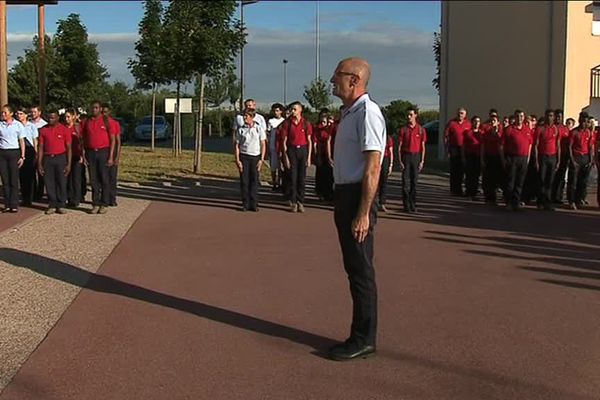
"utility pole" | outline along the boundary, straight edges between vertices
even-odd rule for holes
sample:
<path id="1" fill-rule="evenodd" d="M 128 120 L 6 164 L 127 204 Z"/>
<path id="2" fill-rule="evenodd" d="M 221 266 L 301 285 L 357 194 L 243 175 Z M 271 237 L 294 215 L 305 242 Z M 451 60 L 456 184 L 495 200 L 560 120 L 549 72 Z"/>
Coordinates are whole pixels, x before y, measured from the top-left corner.
<path id="1" fill-rule="evenodd" d="M 8 103 L 8 67 L 7 38 L 7 15 L 6 0 L 0 0 L 0 106 Z"/>
<path id="2" fill-rule="evenodd" d="M 316 3 L 316 44 L 315 53 L 316 51 L 315 58 L 315 79 L 316 81 L 320 79 L 320 25 L 319 0 L 317 0 Z"/>
<path id="3" fill-rule="evenodd" d="M 45 48 L 45 7 L 43 2 L 38 2 L 38 29 L 39 51 L 38 56 L 39 88 L 39 101 L 41 110 L 45 111 L 46 101 L 46 75 Z"/>
<path id="4" fill-rule="evenodd" d="M 284 106 L 288 107 L 287 106 L 287 65 L 288 61 L 287 59 L 283 59 L 283 98 Z"/>

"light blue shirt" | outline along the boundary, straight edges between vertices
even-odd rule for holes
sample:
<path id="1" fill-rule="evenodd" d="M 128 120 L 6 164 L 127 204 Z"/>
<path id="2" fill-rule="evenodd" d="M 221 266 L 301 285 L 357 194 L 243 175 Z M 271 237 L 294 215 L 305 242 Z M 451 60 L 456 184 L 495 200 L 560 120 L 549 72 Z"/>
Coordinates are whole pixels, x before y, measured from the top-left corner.
<path id="1" fill-rule="evenodd" d="M 25 138 L 25 129 L 21 123 L 14 119 L 10 124 L 4 121 L 0 121 L 0 149 L 19 149 L 19 139 Z"/>
<path id="2" fill-rule="evenodd" d="M 26 144 L 29 143 L 29 145 L 34 146 L 34 139 L 37 139 L 39 136 L 38 129 L 31 121 L 27 121 L 24 125 L 25 135 Z"/>

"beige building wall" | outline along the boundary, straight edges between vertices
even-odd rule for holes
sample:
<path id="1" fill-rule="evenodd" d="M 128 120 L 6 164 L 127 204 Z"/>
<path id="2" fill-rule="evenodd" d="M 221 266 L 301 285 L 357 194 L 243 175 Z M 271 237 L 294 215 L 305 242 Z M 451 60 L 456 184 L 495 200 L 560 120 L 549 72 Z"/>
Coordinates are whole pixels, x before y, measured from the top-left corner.
<path id="1" fill-rule="evenodd" d="M 593 14 L 585 11 L 592 1 L 569 1 L 567 13 L 566 69 L 565 74 L 566 80 L 565 84 L 564 107 L 566 117 L 572 117 L 576 119 L 579 112 L 590 104 L 590 70 L 600 64 L 600 37 L 592 35 L 592 26 Z M 589 113 L 597 113 L 597 107 L 592 107 Z M 600 115 L 593 115 L 598 119 Z"/>

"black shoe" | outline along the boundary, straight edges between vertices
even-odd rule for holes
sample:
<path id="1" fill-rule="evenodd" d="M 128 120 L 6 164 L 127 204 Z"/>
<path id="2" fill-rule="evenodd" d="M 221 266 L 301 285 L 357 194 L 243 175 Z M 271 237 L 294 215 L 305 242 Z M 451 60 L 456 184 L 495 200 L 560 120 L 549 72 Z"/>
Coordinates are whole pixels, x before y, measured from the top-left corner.
<path id="1" fill-rule="evenodd" d="M 258 212 L 259 210 L 260 209 L 256 206 L 255 207 L 251 207 L 250 210 L 250 211 L 254 212 Z"/>
<path id="2" fill-rule="evenodd" d="M 242 206 L 241 211 L 244 212 L 248 211 L 248 208 L 246 206 Z"/>
<path id="3" fill-rule="evenodd" d="M 355 359 L 362 358 L 362 359 L 371 357 L 375 355 L 376 350 L 374 345 L 358 345 L 353 342 L 348 342 L 336 345 L 331 348 L 329 352 L 329 356 L 332 360 L 339 361 L 349 361 Z"/>
<path id="4" fill-rule="evenodd" d="M 417 212 L 417 209 L 415 204 L 410 204 L 409 209 L 410 207 L 410 212 L 414 212 L 413 213 Z"/>
<path id="5" fill-rule="evenodd" d="M 117 203 L 116 202 L 112 202 L 108 204 L 110 205 L 108 206 L 113 207 L 117 207 Z"/>

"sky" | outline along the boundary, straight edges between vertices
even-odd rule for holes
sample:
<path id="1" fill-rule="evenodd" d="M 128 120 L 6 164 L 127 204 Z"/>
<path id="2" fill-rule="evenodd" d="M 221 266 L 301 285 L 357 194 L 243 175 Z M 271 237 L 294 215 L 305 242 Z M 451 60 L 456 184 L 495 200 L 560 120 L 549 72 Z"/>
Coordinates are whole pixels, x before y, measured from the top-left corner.
<path id="1" fill-rule="evenodd" d="M 368 60 L 373 68 L 369 91 L 373 99 L 384 106 L 394 99 L 408 100 L 419 105 L 420 109 L 438 109 L 438 96 L 431 83 L 435 73 L 435 63 L 432 52 L 433 32 L 439 30 L 441 6 L 439 1 L 263 1 L 244 6 L 244 19 L 248 35 L 244 53 L 245 88 L 243 97 L 253 97 L 260 105 L 283 101 L 283 59 L 287 59 L 287 103 L 296 100 L 304 101 L 302 94 L 304 89 L 316 76 L 315 56 L 316 20 L 317 2 L 319 7 L 320 49 L 320 77 L 328 81 L 339 60 L 351 56 L 359 56 Z M 135 55 L 134 44 L 137 39 L 138 24 L 143 14 L 143 1 L 66 1 L 62 0 L 56 5 L 46 7 L 46 33 L 53 34 L 57 21 L 77 12 L 87 29 L 90 41 L 97 43 L 101 63 L 107 67 L 111 81 L 119 80 L 133 85 L 134 80 L 127 68 L 127 61 Z M 22 55 L 25 48 L 31 47 L 32 38 L 37 32 L 37 6 L 12 5 L 8 7 L 8 34 L 9 68 L 15 64 L 18 56 Z"/>

